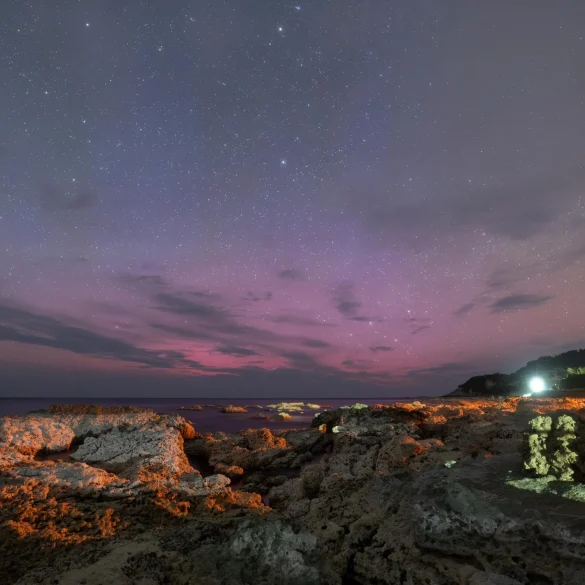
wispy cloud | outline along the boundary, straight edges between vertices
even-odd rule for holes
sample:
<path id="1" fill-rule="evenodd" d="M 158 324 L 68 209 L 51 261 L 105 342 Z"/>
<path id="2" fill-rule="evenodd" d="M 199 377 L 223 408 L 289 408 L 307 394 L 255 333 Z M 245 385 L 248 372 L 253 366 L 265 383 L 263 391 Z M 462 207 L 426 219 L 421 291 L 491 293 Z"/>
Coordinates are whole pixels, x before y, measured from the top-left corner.
<path id="1" fill-rule="evenodd" d="M 476 308 L 477 304 L 473 302 L 471 302 L 463 305 L 453 313 L 454 316 L 459 317 L 463 317 L 468 315 Z"/>
<path id="2" fill-rule="evenodd" d="M 0 304 L 0 341 L 9 341 L 64 350 L 77 354 L 136 363 L 159 368 L 171 368 L 179 365 L 199 368 L 201 364 L 188 359 L 183 353 L 166 350 L 154 350 L 141 348 L 120 339 L 100 334 L 85 328 L 69 324 L 63 320 L 35 313 L 26 309 Z"/>
<path id="3" fill-rule="evenodd" d="M 413 369 L 407 372 L 409 376 L 418 377 L 455 375 L 459 376 L 465 373 L 472 372 L 477 368 L 476 364 L 469 362 L 446 362 L 438 365 L 423 368 Z"/>
<path id="4" fill-rule="evenodd" d="M 581 245 L 576 247 L 572 247 L 553 254 L 546 258 L 521 266 L 514 264 L 510 264 L 501 266 L 492 272 L 486 279 L 486 287 L 488 291 L 495 291 L 513 287 L 519 284 L 524 285 L 527 280 L 533 279 L 543 274 L 550 275 L 571 267 L 578 263 L 585 258 L 585 245 Z"/>
<path id="5" fill-rule="evenodd" d="M 575 167 L 544 176 L 531 176 L 527 180 L 516 182 L 494 180 L 492 184 L 453 193 L 452 185 L 438 185 L 436 197 L 423 206 L 413 201 L 388 196 L 387 188 L 374 184 L 365 189 L 360 185 L 347 184 L 348 209 L 362 221 L 366 221 L 369 228 L 412 245 L 417 248 L 436 245 L 436 238 L 443 234 L 453 234 L 459 231 L 483 231 L 495 236 L 501 236 L 514 240 L 525 240 L 542 233 L 563 214 L 575 206 L 580 192 L 575 186 L 581 183 L 585 173 L 582 169 Z M 356 191 L 360 192 L 360 197 L 355 196 Z"/>
<path id="6" fill-rule="evenodd" d="M 415 335 L 423 331 L 431 328 L 432 320 L 428 318 L 409 317 L 404 320 L 409 324 L 410 334 Z"/>
<path id="7" fill-rule="evenodd" d="M 221 354 L 230 356 L 235 357 L 241 357 L 260 356 L 261 354 L 253 350 L 247 348 L 232 346 L 219 346 L 221 347 L 216 347 L 214 351 Z"/>
<path id="8" fill-rule="evenodd" d="M 334 307 L 341 315 L 347 319 L 360 322 L 378 322 L 382 321 L 380 318 L 367 316 L 360 314 L 364 303 L 357 299 L 354 288 L 354 284 L 350 281 L 343 281 L 338 284 L 332 292 L 332 299 Z"/>
<path id="9" fill-rule="evenodd" d="M 248 292 L 243 298 L 243 300 L 253 302 L 266 301 L 270 301 L 273 297 L 273 293 L 270 291 L 264 292 L 266 293 L 257 294 L 253 292 Z"/>
<path id="10" fill-rule="evenodd" d="M 502 313 L 508 311 L 516 311 L 529 309 L 540 306 L 555 298 L 551 295 L 521 294 L 512 294 L 493 302 L 490 306 L 492 313 Z"/>
<path id="11" fill-rule="evenodd" d="M 301 327 L 335 327 L 339 326 L 336 324 L 320 321 L 316 319 L 291 314 L 289 315 L 265 316 L 264 318 L 270 322 L 294 325 Z"/>
<path id="12" fill-rule="evenodd" d="M 47 183 L 41 186 L 39 194 L 39 200 L 42 209 L 53 212 L 64 211 L 79 211 L 90 208 L 96 203 L 97 199 L 96 195 L 90 188 L 82 186 L 78 184 L 72 183 L 66 187 L 60 186 L 54 183 Z"/>
<path id="13" fill-rule="evenodd" d="M 292 268 L 288 269 L 284 269 L 278 272 L 278 277 L 284 280 L 295 281 L 300 281 L 305 280 L 305 274 L 298 269 Z"/>
<path id="14" fill-rule="evenodd" d="M 315 339 L 306 339 L 302 342 L 304 346 L 312 348 L 327 348 L 331 347 L 331 344 L 321 340 Z"/>
<path id="15" fill-rule="evenodd" d="M 379 345 L 380 346 L 375 346 L 369 347 L 370 351 L 375 353 L 380 352 L 390 352 L 395 351 L 395 348 L 389 346 Z"/>

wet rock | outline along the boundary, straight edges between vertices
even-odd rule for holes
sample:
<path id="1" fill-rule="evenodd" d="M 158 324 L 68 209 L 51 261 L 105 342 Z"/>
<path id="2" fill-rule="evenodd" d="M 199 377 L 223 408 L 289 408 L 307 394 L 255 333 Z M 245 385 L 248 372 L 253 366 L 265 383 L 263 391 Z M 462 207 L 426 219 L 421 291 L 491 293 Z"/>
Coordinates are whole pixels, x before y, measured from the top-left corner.
<path id="1" fill-rule="evenodd" d="M 311 423 L 311 427 L 316 428 L 322 427 L 324 425 L 327 432 L 331 433 L 333 428 L 336 426 L 338 426 L 342 418 L 342 412 L 339 410 L 327 410 L 316 414 L 313 419 Z"/>
<path id="2" fill-rule="evenodd" d="M 291 420 L 291 416 L 288 413 L 284 412 L 280 412 L 270 417 L 270 420 L 275 421 L 287 421 Z"/>
<path id="3" fill-rule="evenodd" d="M 268 408 L 274 409 L 279 411 L 302 412 L 305 408 L 305 404 L 302 402 L 298 402 L 290 403 L 284 402 L 280 403 L 268 405 Z"/>
<path id="4" fill-rule="evenodd" d="M 270 416 L 261 414 L 257 414 L 252 416 L 251 415 L 250 419 L 257 420 L 266 420 L 264 421 L 270 420 Z"/>
<path id="5" fill-rule="evenodd" d="M 229 405 L 224 407 L 220 408 L 220 412 L 225 413 L 246 413 L 249 411 L 244 407 Z"/>

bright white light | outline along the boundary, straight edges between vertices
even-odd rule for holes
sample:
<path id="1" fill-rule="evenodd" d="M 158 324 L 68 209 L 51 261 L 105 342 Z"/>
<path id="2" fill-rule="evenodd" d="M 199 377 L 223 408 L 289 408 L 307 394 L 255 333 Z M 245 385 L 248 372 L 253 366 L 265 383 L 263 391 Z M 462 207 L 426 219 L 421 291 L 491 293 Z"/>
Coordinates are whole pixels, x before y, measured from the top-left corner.
<path id="1" fill-rule="evenodd" d="M 537 393 L 543 392 L 545 389 L 545 383 L 543 379 L 539 377 L 533 377 L 529 382 L 529 387 L 532 392 Z"/>

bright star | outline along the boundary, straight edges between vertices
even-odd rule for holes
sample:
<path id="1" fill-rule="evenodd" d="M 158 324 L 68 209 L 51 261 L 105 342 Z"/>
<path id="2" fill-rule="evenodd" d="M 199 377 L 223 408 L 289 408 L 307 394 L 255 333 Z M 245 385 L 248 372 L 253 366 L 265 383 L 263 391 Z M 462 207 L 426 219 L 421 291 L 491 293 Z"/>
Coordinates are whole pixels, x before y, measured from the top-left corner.
<path id="1" fill-rule="evenodd" d="M 283 27 L 281 26 L 279 26 L 278 29 L 279 32 L 283 32 Z"/>

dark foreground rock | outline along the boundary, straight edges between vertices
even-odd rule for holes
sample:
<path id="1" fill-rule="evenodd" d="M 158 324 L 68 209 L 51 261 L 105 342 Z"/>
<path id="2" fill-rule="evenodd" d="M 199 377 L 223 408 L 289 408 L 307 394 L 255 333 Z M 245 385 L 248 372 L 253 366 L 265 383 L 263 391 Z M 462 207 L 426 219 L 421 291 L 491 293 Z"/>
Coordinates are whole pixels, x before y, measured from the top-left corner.
<path id="1" fill-rule="evenodd" d="M 90 464 L 34 460 L 24 447 L 24 423 L 14 420 L 4 423 L 0 493 L 0 568 L 4 583 L 84 585 L 204 585 L 319 585 L 581 585 L 585 580 L 585 504 L 566 493 L 585 492 L 579 483 L 539 476 L 528 466 L 525 431 L 548 433 L 582 457 L 581 443 L 568 436 L 580 428 L 585 401 L 505 400 L 344 408 L 318 414 L 311 429 L 282 431 L 250 430 L 234 435 L 199 435 L 176 419 L 150 419 L 148 414 L 96 434 L 97 423 L 84 422 L 82 427 L 95 429 L 81 443 L 78 458 L 98 458 Z M 236 490 L 226 484 L 211 486 L 197 495 L 180 487 L 182 477 L 189 484 L 191 473 L 174 450 L 179 443 L 183 457 L 195 454 L 238 482 Z M 145 466 L 137 461 L 139 429 L 144 431 Z M 91 489 L 90 482 L 114 483 L 108 492 Z M 53 422 L 65 435 L 62 424 L 79 434 L 70 423 L 56 417 Z M 552 449 L 537 451 L 548 461 L 557 461 Z M 537 416 L 551 417 L 550 421 L 528 424 Z M 563 418 L 570 410 L 575 429 Z M 160 454 L 170 449 L 168 465 Z M 151 433 L 163 433 L 159 444 Z M 116 434 L 129 433 L 121 442 Z"/>

